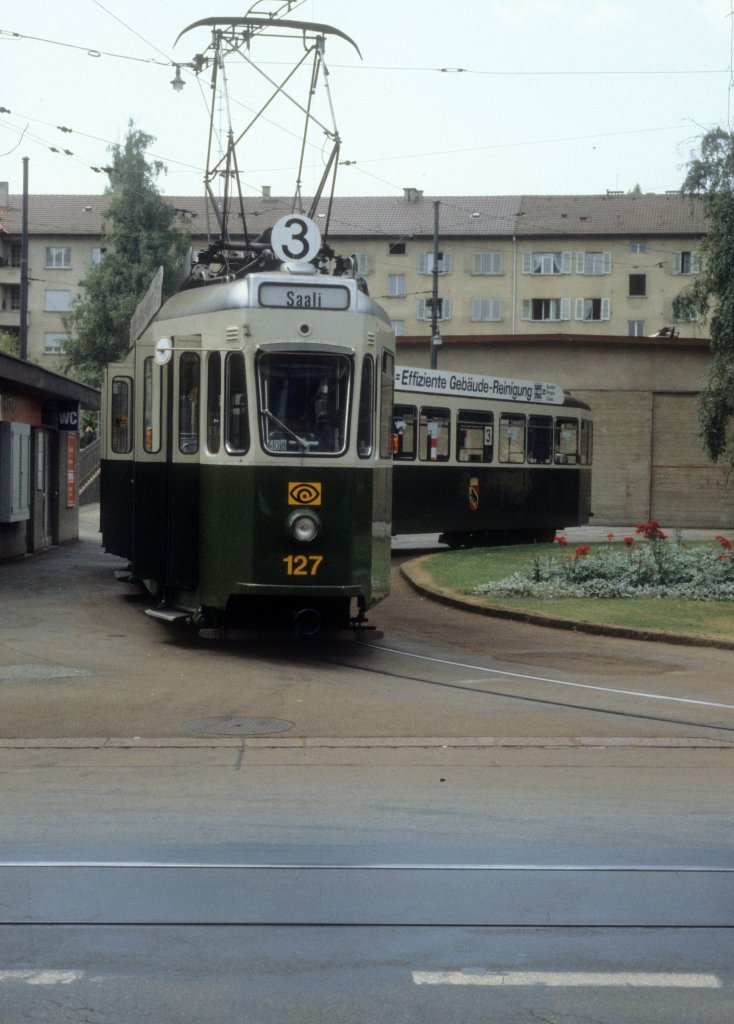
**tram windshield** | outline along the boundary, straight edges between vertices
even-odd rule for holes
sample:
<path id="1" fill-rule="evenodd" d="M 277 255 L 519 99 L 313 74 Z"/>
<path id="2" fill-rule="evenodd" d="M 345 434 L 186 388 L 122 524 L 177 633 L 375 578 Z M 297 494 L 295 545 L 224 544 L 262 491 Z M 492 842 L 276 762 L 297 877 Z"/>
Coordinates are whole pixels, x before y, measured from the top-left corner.
<path id="1" fill-rule="evenodd" d="M 329 354 L 291 353 L 261 353 L 258 362 L 258 394 L 261 444 L 267 453 L 277 455 L 340 455 L 346 450 L 352 364 L 349 357 Z"/>

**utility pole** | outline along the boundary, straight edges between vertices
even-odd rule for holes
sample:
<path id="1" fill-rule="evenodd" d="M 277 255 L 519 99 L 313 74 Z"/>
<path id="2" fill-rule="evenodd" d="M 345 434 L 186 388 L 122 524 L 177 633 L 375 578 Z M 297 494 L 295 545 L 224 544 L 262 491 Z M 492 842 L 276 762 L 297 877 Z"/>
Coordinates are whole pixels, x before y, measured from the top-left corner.
<path id="1" fill-rule="evenodd" d="M 19 357 L 23 360 L 27 360 L 27 331 L 28 309 L 28 185 L 28 171 L 29 157 L 24 157 L 23 162 L 23 192 L 22 221 L 20 293 L 19 347 Z"/>
<path id="2" fill-rule="evenodd" d="M 437 369 L 438 348 L 442 343 L 438 325 L 439 317 L 438 279 L 439 249 L 439 213 L 440 201 L 436 200 L 434 206 L 433 265 L 432 269 L 431 332 L 430 369 Z"/>

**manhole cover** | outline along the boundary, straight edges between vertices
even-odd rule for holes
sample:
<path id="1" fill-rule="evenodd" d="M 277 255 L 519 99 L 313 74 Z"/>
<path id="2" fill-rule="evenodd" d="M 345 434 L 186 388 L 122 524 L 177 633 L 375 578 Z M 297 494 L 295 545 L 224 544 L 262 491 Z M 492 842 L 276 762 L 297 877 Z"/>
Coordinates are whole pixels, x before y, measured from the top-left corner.
<path id="1" fill-rule="evenodd" d="M 185 723 L 184 727 L 188 732 L 206 735 L 250 736 L 259 735 L 264 735 L 288 731 L 293 727 L 293 723 L 287 721 L 268 718 L 240 717 L 225 716 L 200 719 Z"/>

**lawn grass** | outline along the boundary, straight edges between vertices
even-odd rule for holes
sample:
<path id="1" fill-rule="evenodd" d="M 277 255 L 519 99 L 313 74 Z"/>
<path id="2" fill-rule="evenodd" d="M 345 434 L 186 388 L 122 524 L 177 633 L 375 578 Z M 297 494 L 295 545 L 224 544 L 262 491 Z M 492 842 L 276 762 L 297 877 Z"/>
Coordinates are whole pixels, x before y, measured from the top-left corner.
<path id="1" fill-rule="evenodd" d="M 530 568 L 535 557 L 559 557 L 558 544 L 539 544 L 531 546 L 468 549 L 438 553 L 421 560 L 421 571 L 441 589 L 472 596 L 472 600 L 489 606 L 525 614 L 531 613 L 582 622 L 704 638 L 708 637 L 734 642 L 734 603 L 635 598 L 625 599 L 589 599 L 577 598 L 549 599 L 471 595 L 475 585 L 505 578 L 515 572 Z M 591 545 L 592 550 L 597 547 L 609 547 L 605 545 Z"/>

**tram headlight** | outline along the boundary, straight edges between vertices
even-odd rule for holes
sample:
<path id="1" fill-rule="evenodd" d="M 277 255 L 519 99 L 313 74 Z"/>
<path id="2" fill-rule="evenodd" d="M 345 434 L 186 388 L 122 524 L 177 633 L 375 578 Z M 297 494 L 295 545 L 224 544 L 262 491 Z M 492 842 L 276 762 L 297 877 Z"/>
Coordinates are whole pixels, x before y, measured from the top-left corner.
<path id="1" fill-rule="evenodd" d="M 299 510 L 291 513 L 286 522 L 287 530 L 295 540 L 306 543 L 311 541 L 319 534 L 321 526 L 320 520 L 316 513 L 311 511 L 303 511 Z"/>

